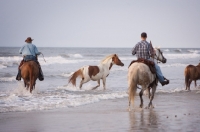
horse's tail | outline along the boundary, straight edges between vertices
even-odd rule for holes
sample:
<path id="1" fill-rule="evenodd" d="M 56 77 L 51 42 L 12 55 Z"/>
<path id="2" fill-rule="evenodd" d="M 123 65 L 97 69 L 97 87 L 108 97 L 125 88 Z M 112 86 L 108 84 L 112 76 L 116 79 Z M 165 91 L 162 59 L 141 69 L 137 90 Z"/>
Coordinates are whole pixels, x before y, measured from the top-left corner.
<path id="1" fill-rule="evenodd" d="M 29 70 L 29 75 L 30 83 L 29 88 L 30 86 L 30 93 L 32 93 L 34 81 L 33 80 L 34 76 L 33 78 L 33 71 L 31 70 Z"/>
<path id="2" fill-rule="evenodd" d="M 185 85 L 187 89 L 189 81 L 190 75 L 190 70 L 188 65 L 185 69 L 184 73 L 185 77 Z"/>
<path id="3" fill-rule="evenodd" d="M 82 69 L 80 69 L 78 70 L 71 75 L 69 80 L 68 83 L 68 84 L 71 83 L 75 86 L 76 86 L 76 79 L 79 75 L 80 76 L 83 78 L 83 76 Z"/>
<path id="4" fill-rule="evenodd" d="M 29 67 L 29 72 L 30 86 L 30 93 L 32 93 L 32 91 L 35 86 L 35 82 L 38 76 L 38 74 L 36 72 L 38 68 L 37 64 L 35 62 L 31 62 L 33 63 L 29 64 L 30 69 Z"/>
<path id="5" fill-rule="evenodd" d="M 130 80 L 132 81 L 128 83 L 130 83 L 129 86 L 129 102 L 131 104 L 129 105 L 134 104 L 134 100 L 136 93 L 137 89 L 137 85 L 135 81 L 134 83 L 134 80 Z"/>

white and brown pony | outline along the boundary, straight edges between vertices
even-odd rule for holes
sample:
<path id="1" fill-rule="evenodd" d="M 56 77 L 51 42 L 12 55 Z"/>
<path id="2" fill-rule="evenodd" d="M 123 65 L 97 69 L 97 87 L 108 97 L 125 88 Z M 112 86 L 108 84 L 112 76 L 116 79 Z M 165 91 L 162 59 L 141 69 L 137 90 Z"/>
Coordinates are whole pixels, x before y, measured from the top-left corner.
<path id="1" fill-rule="evenodd" d="M 109 75 L 110 71 L 110 70 L 114 64 L 120 66 L 124 66 L 124 65 L 121 61 L 116 54 L 112 54 L 103 59 L 99 65 L 97 66 L 86 66 L 81 68 L 72 74 L 70 78 L 68 83 L 72 83 L 75 87 L 76 85 L 76 79 L 79 75 L 82 79 L 80 83 L 80 89 L 81 89 L 83 84 L 91 80 L 99 82 L 98 83 L 98 85 L 92 88 L 95 89 L 100 86 L 100 80 L 101 78 L 103 82 L 103 86 L 105 90 L 106 88 L 106 77 Z"/>
<path id="2" fill-rule="evenodd" d="M 149 97 L 150 101 L 148 107 L 149 109 L 152 105 L 152 101 L 154 97 L 154 94 L 156 90 L 157 84 L 156 74 L 153 74 L 150 70 L 150 69 L 146 64 L 142 63 L 141 63 L 136 62 L 131 64 L 128 70 L 128 82 L 129 106 L 129 110 L 131 110 L 131 104 L 135 103 L 134 102 L 134 100 L 138 86 L 139 85 L 141 85 L 141 90 L 139 94 L 141 102 L 140 106 L 142 109 L 143 105 L 143 100 L 142 96 L 144 91 L 147 90 L 148 90 L 149 94 Z M 154 48 L 155 54 L 153 59 L 154 59 L 163 63 L 166 63 L 166 60 L 162 53 L 162 51 L 158 48 Z M 150 91 L 150 86 L 151 88 L 151 94 Z"/>

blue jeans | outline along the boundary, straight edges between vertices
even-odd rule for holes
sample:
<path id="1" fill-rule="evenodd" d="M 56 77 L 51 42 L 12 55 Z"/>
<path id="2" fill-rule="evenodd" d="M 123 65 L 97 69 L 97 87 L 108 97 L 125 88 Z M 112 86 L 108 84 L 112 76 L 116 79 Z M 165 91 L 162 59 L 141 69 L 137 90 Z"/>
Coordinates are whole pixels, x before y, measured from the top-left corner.
<path id="1" fill-rule="evenodd" d="M 37 61 L 37 58 L 35 56 L 31 55 L 27 55 L 24 57 L 24 61 L 31 61 L 29 60 Z"/>
<path id="2" fill-rule="evenodd" d="M 164 82 L 164 77 L 162 73 L 160 68 L 157 63 L 153 63 L 155 64 L 156 74 L 158 78 L 158 81 L 161 82 L 159 83 Z M 151 59 L 148 60 L 153 61 Z"/>

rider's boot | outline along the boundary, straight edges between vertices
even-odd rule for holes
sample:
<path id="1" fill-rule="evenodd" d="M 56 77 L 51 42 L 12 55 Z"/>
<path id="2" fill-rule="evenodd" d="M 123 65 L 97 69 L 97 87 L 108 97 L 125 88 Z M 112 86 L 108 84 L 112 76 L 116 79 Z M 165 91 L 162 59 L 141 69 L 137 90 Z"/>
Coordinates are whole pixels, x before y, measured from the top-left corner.
<path id="1" fill-rule="evenodd" d="M 20 68 L 23 64 L 24 60 L 23 59 L 20 63 L 19 67 L 18 68 L 18 73 L 16 77 L 16 80 L 20 81 L 21 79 L 21 72 Z"/>
<path id="2" fill-rule="evenodd" d="M 162 82 L 161 83 L 162 86 L 169 84 L 169 80 L 164 77 L 164 81 Z"/>
<path id="3" fill-rule="evenodd" d="M 16 80 L 20 81 L 21 79 L 21 71 L 22 70 L 18 69 L 18 73 L 16 77 Z"/>

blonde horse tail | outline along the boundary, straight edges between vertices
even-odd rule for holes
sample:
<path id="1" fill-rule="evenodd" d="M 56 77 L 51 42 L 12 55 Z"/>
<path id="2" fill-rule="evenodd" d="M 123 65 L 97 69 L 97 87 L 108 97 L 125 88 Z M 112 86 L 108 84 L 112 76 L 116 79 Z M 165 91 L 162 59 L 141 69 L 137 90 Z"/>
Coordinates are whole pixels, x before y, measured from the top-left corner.
<path id="1" fill-rule="evenodd" d="M 71 83 L 72 83 L 72 85 L 76 86 L 76 79 L 79 75 L 80 76 L 83 78 L 82 69 L 80 69 L 78 70 L 71 75 L 69 81 L 68 80 L 68 84 Z"/>
<path id="2" fill-rule="evenodd" d="M 134 80 L 131 80 L 131 82 L 129 86 L 129 107 L 132 103 L 132 106 L 134 104 L 134 100 L 136 93 L 137 89 L 137 85 L 135 81 L 134 83 Z"/>

